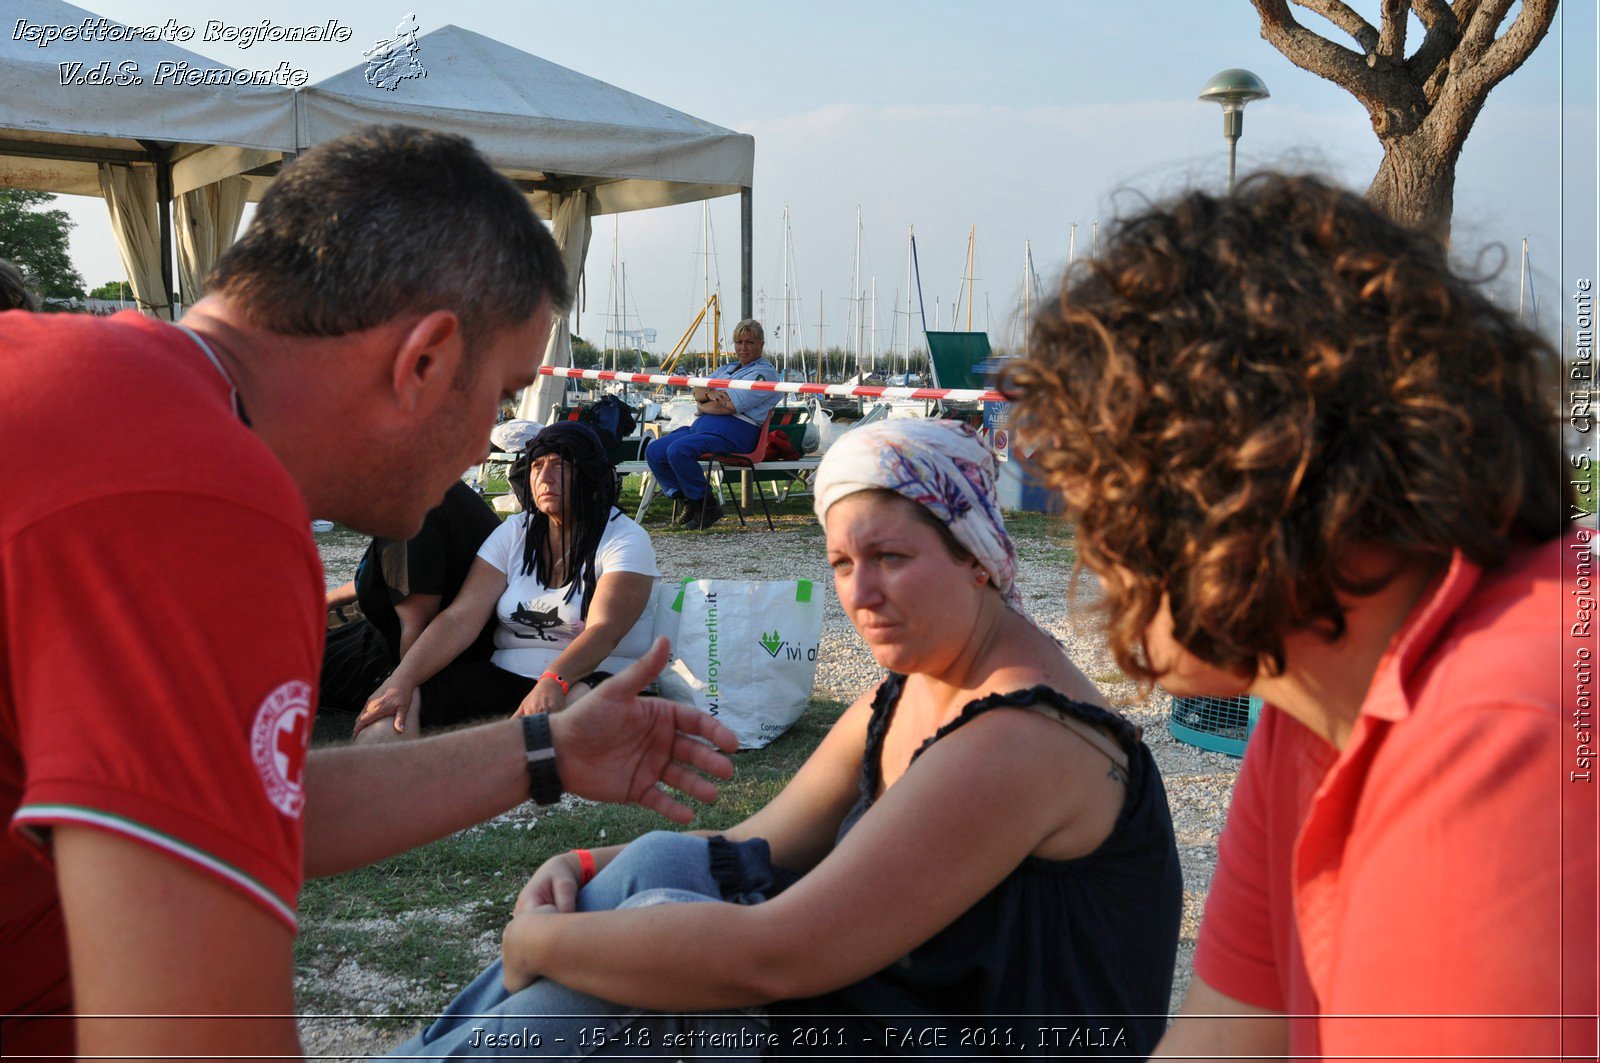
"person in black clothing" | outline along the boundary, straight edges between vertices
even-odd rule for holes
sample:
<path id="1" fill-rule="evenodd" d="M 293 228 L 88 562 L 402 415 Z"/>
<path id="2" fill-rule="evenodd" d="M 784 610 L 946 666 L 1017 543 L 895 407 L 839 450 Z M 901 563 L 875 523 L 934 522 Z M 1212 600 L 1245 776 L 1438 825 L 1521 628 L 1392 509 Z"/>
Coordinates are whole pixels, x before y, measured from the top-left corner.
<path id="1" fill-rule="evenodd" d="M 322 706 L 357 713 L 435 616 L 452 602 L 462 585 L 481 544 L 501 523 L 492 508 L 466 484 L 458 482 L 448 490 L 442 503 L 427 514 L 421 531 L 408 541 L 374 538 L 362 557 L 353 580 L 327 593 L 330 612 L 357 606 L 362 616 L 328 631 L 320 685 Z M 458 664 L 487 661 L 493 651 L 493 622 L 455 659 Z"/>
<path id="2" fill-rule="evenodd" d="M 774 800 L 718 837 L 653 832 L 625 846 L 562 853 L 545 862 L 523 889 L 503 936 L 502 958 L 459 995 L 443 1017 L 392 1055 L 435 1058 L 492 1053 L 496 1045 L 578 1043 L 632 1045 L 641 1058 L 664 1047 L 712 1044 L 749 1056 L 997 1055 L 1146 1055 L 1161 1035 L 1171 992 L 1183 896 L 1173 825 L 1157 766 L 1134 725 L 1115 712 L 1054 639 L 1030 620 L 1014 584 L 1016 557 L 998 514 L 994 455 L 967 425 L 931 420 L 886 422 L 852 431 L 832 448 L 817 473 L 816 505 L 841 606 L 888 676 L 848 709 Z M 753 1005 L 766 1013 L 727 1014 Z"/>

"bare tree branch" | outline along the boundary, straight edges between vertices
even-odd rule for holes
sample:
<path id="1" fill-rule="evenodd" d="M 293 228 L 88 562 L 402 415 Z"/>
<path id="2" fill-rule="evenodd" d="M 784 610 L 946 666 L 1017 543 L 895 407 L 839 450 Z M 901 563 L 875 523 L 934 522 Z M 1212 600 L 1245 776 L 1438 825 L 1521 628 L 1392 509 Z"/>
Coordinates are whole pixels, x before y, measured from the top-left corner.
<path id="1" fill-rule="evenodd" d="M 1466 60 L 1475 60 L 1485 52 L 1494 40 L 1496 32 L 1508 13 L 1513 0 L 1490 0 L 1485 4 L 1479 7 L 1471 14 L 1470 19 L 1458 17 L 1464 27 L 1461 43 L 1457 50 L 1457 55 Z"/>
<path id="2" fill-rule="evenodd" d="M 1289 11 L 1287 0 L 1250 0 L 1260 16 L 1262 37 L 1298 66 L 1307 71 L 1332 81 L 1365 102 L 1379 91 L 1377 81 L 1362 55 L 1334 43 L 1299 24 Z"/>
<path id="3" fill-rule="evenodd" d="M 1363 52 L 1369 54 L 1378 46 L 1379 34 L 1370 23 L 1341 0 L 1292 0 L 1296 5 L 1320 15 L 1350 35 L 1361 47 Z"/>
<path id="4" fill-rule="evenodd" d="M 1443 142 L 1463 143 L 1490 90 L 1522 64 L 1542 40 L 1553 21 L 1558 0 L 1523 0 L 1522 9 L 1508 30 L 1497 40 L 1491 39 L 1484 52 L 1477 55 L 1467 53 L 1468 43 L 1465 38 L 1450 63 L 1450 72 L 1441 85 L 1437 100 L 1433 104 L 1428 123 Z M 1479 31 L 1481 26 L 1498 27 L 1495 18 L 1504 19 L 1510 0 L 1493 0 L 1478 12 L 1468 32 Z"/>
<path id="5" fill-rule="evenodd" d="M 1430 76 L 1441 62 L 1447 60 L 1460 38 L 1460 25 L 1455 14 L 1443 0 L 1414 0 L 1413 7 L 1426 29 L 1423 43 L 1407 63 L 1423 81 Z"/>
<path id="6" fill-rule="evenodd" d="M 1475 16 L 1482 0 L 1453 0 L 1451 7 L 1459 27 L 1463 31 Z"/>
<path id="7" fill-rule="evenodd" d="M 1376 49 L 1377 54 L 1392 63 L 1403 63 L 1408 24 L 1409 7 L 1405 0 L 1383 0 L 1381 7 L 1381 24 Z"/>
<path id="8" fill-rule="evenodd" d="M 1424 98 L 1431 105 L 1437 101 L 1449 72 L 1448 63 L 1460 40 L 1461 26 L 1456 13 L 1442 0 L 1413 0 L 1413 7 L 1427 31 L 1419 50 L 1405 63 L 1415 81 L 1421 84 Z"/>
<path id="9" fill-rule="evenodd" d="M 1520 66 L 1543 39 L 1553 22 L 1559 0 L 1523 0 L 1522 8 L 1512 26 L 1487 49 L 1477 74 L 1484 80 L 1482 92 L 1486 93 Z"/>
<path id="10" fill-rule="evenodd" d="M 1427 31 L 1431 32 L 1438 26 L 1446 22 L 1454 28 L 1456 19 L 1446 0 L 1412 0 L 1411 6 Z"/>

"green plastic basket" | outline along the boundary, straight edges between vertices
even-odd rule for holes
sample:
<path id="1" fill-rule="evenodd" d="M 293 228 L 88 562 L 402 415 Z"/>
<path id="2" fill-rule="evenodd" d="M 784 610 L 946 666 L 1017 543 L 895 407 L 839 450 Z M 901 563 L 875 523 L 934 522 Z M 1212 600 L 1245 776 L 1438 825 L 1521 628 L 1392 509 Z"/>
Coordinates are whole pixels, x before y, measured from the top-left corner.
<path id="1" fill-rule="evenodd" d="M 1197 747 L 1238 757 L 1243 755 L 1250 735 L 1256 724 L 1261 706 L 1260 700 L 1253 697 L 1174 697 L 1170 701 L 1169 730 L 1174 738 Z"/>

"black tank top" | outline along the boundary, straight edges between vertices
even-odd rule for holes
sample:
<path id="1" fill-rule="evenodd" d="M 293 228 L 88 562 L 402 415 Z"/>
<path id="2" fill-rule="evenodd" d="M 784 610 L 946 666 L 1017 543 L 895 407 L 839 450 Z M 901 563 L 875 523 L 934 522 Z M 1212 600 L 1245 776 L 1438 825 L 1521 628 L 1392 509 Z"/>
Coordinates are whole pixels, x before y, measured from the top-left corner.
<path id="1" fill-rule="evenodd" d="M 980 715 L 998 709 L 1025 709 L 1061 720 L 1081 720 L 1110 734 L 1129 758 L 1127 796 L 1110 835 L 1091 853 L 1067 861 L 1027 857 L 993 890 L 931 939 L 874 976 L 824 996 L 777 1005 L 784 1036 L 832 1037 L 836 1028 L 855 1054 L 921 1054 L 967 1056 L 1018 1054 L 1141 1056 L 1151 1051 L 1165 1029 L 1182 910 L 1182 882 L 1173 828 L 1163 785 L 1151 755 L 1131 723 L 1102 708 L 1077 701 L 1045 686 L 977 699 L 923 745 L 911 759 Z M 878 689 L 868 733 L 858 799 L 841 824 L 841 840 L 871 807 L 881 786 L 881 746 L 903 688 L 903 677 L 891 674 Z"/>

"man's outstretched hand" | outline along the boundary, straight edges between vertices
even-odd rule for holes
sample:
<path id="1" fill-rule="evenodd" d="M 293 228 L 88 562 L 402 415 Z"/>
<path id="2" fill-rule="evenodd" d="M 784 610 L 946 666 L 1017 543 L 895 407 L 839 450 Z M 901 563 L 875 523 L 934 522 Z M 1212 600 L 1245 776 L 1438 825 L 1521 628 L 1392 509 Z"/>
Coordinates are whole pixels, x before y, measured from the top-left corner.
<path id="1" fill-rule="evenodd" d="M 669 793 L 668 786 L 707 804 L 716 798 L 717 786 L 701 774 L 724 780 L 732 776 L 733 762 L 719 749 L 732 753 L 739 745 L 734 732 L 703 712 L 659 697 L 641 697 L 639 692 L 657 676 L 670 657 L 668 640 L 658 637 L 648 653 L 571 706 L 549 717 L 558 770 L 565 790 L 588 799 L 617 803 L 636 803 L 680 824 L 692 821 L 692 809 Z"/>

